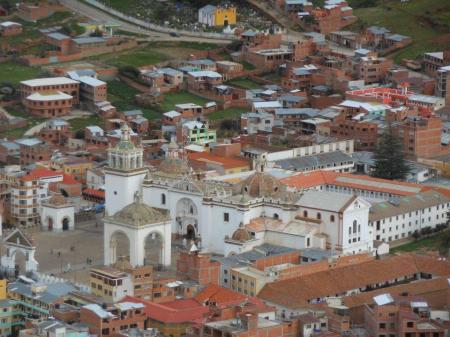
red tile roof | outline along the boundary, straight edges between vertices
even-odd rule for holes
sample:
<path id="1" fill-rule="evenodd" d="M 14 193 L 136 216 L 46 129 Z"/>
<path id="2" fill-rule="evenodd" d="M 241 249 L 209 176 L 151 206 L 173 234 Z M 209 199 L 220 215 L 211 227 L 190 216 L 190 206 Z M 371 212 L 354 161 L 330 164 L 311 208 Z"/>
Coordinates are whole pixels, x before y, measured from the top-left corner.
<path id="1" fill-rule="evenodd" d="M 91 189 L 92 188 L 87 188 L 82 191 L 83 195 L 87 195 L 99 198 L 105 198 L 105 191 L 101 190 Z"/>
<path id="2" fill-rule="evenodd" d="M 216 305 L 220 307 L 220 306 L 234 304 L 239 304 L 246 301 L 248 298 L 248 296 L 242 294 L 234 291 L 214 284 L 211 284 L 195 296 L 195 300 L 201 303 L 212 302 L 216 303 Z"/>
<path id="3" fill-rule="evenodd" d="M 121 302 L 131 302 L 144 304 L 145 308 L 144 310 L 146 314 L 150 319 L 167 324 L 193 323 L 200 320 L 208 315 L 210 309 L 206 306 L 203 306 L 195 300 L 189 299 L 183 299 L 165 303 L 156 303 L 132 297 L 127 296 Z"/>
<path id="4" fill-rule="evenodd" d="M 235 157 L 225 157 L 213 155 L 207 152 L 202 152 L 198 153 L 189 153 L 187 158 L 191 161 L 195 161 L 205 163 L 213 163 L 222 165 L 226 169 L 238 168 L 245 167 L 250 167 L 249 161 L 243 158 Z"/>
<path id="5" fill-rule="evenodd" d="M 39 179 L 53 177 L 58 176 L 62 176 L 62 171 L 53 170 L 46 168 L 36 168 L 29 173 L 29 175 L 35 177 L 33 178 Z"/>
<path id="6" fill-rule="evenodd" d="M 266 284 L 258 295 L 258 297 L 268 302 L 295 309 L 302 308 L 311 300 L 328 296 L 335 296 L 353 289 L 363 288 L 369 285 L 380 284 L 390 280 L 399 279 L 405 276 L 411 276 L 420 273 L 428 273 L 434 276 L 450 276 L 450 261 L 440 260 L 436 257 L 413 254 L 403 254 L 379 260 L 372 260 L 361 263 L 334 268 L 309 274 L 286 280 Z"/>
<path id="7" fill-rule="evenodd" d="M 324 185 L 331 185 L 356 189 L 367 190 L 405 196 L 411 195 L 430 190 L 431 187 L 423 185 L 405 182 L 376 178 L 370 176 L 345 173 L 341 173 L 330 171 L 316 171 L 308 173 L 300 174 L 282 179 L 281 182 L 291 187 L 298 189 L 306 189 Z"/>

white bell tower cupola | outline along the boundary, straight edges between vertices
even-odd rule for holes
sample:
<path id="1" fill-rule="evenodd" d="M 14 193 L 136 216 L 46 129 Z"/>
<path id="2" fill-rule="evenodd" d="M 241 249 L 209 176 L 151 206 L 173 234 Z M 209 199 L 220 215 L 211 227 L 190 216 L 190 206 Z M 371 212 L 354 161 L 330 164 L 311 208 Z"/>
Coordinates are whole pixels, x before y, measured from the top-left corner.
<path id="1" fill-rule="evenodd" d="M 131 131 L 128 125 L 124 124 L 121 129 L 121 138 L 117 145 L 108 149 L 108 165 L 105 169 L 105 209 L 108 215 L 113 215 L 127 205 L 133 202 L 135 193 L 139 191 L 148 170 L 144 167 L 143 154 L 143 148 L 139 145 L 135 145 L 131 139 Z"/>

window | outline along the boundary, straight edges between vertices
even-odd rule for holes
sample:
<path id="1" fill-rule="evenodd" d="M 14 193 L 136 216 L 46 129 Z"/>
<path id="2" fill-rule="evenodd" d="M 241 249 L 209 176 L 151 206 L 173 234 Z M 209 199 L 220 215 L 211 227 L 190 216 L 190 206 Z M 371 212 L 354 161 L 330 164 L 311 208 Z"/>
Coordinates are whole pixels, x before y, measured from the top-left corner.
<path id="1" fill-rule="evenodd" d="M 307 238 L 306 247 L 310 247 L 310 238 Z"/>
<path id="2" fill-rule="evenodd" d="M 353 233 L 356 233 L 357 229 L 357 222 L 355 219 L 353 222 Z"/>
<path id="3" fill-rule="evenodd" d="M 409 328 L 413 328 L 414 327 L 414 323 L 412 322 L 407 322 L 407 327 Z"/>
<path id="4" fill-rule="evenodd" d="M 303 217 L 307 218 L 308 217 L 308 213 L 305 209 L 303 212 Z"/>
<path id="5" fill-rule="evenodd" d="M 161 194 L 161 204 L 164 205 L 166 204 L 166 195 L 165 194 Z"/>
<path id="6" fill-rule="evenodd" d="M 318 220 L 321 220 L 321 213 L 318 212 L 316 216 Z"/>
<path id="7" fill-rule="evenodd" d="M 279 215 L 276 213 L 274 213 L 273 218 L 275 219 L 279 219 Z"/>
<path id="8" fill-rule="evenodd" d="M 229 222 L 229 213 L 225 212 L 223 215 L 224 222 Z"/>
<path id="9" fill-rule="evenodd" d="M 335 216 L 334 215 L 330 215 L 330 222 L 334 222 L 335 220 Z"/>

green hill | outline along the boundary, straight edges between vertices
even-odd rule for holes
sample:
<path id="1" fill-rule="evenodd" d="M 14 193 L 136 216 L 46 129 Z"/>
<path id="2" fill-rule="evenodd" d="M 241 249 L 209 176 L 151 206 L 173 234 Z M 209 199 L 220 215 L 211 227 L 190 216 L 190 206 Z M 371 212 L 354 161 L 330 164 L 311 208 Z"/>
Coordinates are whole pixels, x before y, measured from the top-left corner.
<path id="1" fill-rule="evenodd" d="M 349 0 L 350 5 L 355 8 L 354 13 L 359 19 L 356 27 L 376 25 L 388 28 L 395 33 L 411 36 L 413 39 L 413 44 L 397 52 L 393 55 L 396 61 L 400 61 L 403 58 L 410 58 L 414 59 L 422 56 L 424 52 L 437 51 L 450 48 L 450 0 L 411 0 L 404 2 L 397 0 Z M 375 7 L 364 7 L 375 4 Z"/>

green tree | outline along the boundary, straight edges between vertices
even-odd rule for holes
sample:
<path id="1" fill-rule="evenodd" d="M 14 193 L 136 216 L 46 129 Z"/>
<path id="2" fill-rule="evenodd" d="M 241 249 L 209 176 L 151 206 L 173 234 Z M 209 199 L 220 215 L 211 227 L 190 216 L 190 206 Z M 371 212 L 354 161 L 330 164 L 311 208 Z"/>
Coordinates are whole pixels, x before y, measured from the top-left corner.
<path id="1" fill-rule="evenodd" d="M 448 230 L 447 230 L 443 232 L 441 237 L 439 241 L 439 250 L 442 254 L 446 254 L 449 252 L 450 246 L 450 231 Z"/>
<path id="2" fill-rule="evenodd" d="M 374 153 L 375 165 L 375 169 L 373 173 L 373 177 L 395 180 L 401 180 L 405 179 L 411 168 L 406 163 L 403 151 L 403 145 L 400 139 L 393 133 L 391 128 L 389 127 L 379 139 Z"/>

